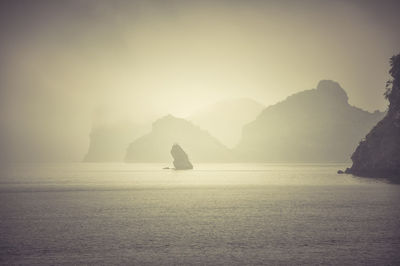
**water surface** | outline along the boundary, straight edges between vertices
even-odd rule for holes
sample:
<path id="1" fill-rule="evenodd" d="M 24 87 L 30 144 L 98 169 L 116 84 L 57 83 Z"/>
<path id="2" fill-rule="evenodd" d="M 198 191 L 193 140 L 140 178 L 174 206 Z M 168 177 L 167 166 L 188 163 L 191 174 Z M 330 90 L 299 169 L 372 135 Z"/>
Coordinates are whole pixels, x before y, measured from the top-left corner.
<path id="1" fill-rule="evenodd" d="M 163 164 L 88 164 L 40 164 L 10 165 L 2 169 L 0 180 L 0 263 L 21 265 L 72 264 L 208 264 L 212 265 L 275 264 L 395 265 L 400 263 L 400 186 L 374 179 L 357 178 L 350 175 L 336 175 L 337 169 L 345 169 L 345 165 L 327 164 L 201 164 L 191 171 L 162 170 Z"/>

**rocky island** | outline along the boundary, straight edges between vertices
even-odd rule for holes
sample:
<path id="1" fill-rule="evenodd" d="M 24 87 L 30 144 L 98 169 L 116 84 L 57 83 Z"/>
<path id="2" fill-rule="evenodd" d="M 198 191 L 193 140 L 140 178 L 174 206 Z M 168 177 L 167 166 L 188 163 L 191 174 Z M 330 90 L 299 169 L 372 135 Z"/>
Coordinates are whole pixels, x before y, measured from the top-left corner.
<path id="1" fill-rule="evenodd" d="M 243 127 L 242 138 L 235 150 L 240 156 L 242 161 L 257 162 L 343 162 L 350 161 L 350 157 L 361 139 L 386 115 L 378 111 L 371 113 L 349 104 L 347 94 L 340 84 L 331 80 L 321 80 L 316 88 L 296 93 L 288 97 L 283 101 L 267 107 L 250 123 Z"/>
<path id="2" fill-rule="evenodd" d="M 231 156 L 231 151 L 206 131 L 184 119 L 175 117 L 171 115 L 168 115 L 159 119 L 153 123 L 151 132 L 140 137 L 133 141 L 129 146 L 126 153 L 125 161 L 134 163 L 137 162 L 165 162 L 170 160 L 170 155 L 166 151 L 170 150 L 174 143 L 179 143 L 181 146 L 190 151 L 191 160 L 198 162 L 225 162 L 230 160 Z"/>
<path id="3" fill-rule="evenodd" d="M 176 170 L 184 170 L 193 169 L 193 166 L 189 160 L 188 156 L 184 150 L 177 144 L 172 145 L 171 154 L 174 159 L 173 163 Z"/>
<path id="4" fill-rule="evenodd" d="M 353 164 L 351 168 L 346 169 L 346 173 L 354 174 L 358 176 L 394 178 L 400 182 L 400 54 L 393 56 L 390 61 L 391 67 L 389 72 L 392 77 L 387 83 L 387 89 L 385 95 L 389 102 L 389 106 L 387 114 L 367 135 L 360 143 L 351 157 Z"/>

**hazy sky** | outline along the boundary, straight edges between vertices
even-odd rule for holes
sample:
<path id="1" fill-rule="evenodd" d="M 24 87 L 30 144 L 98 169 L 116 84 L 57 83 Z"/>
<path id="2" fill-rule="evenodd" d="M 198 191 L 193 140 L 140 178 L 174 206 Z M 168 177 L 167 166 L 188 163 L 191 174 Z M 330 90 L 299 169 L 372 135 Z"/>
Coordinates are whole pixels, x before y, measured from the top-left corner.
<path id="1" fill-rule="evenodd" d="M 14 1 L 0 1 L 0 145 L 13 157 L 28 160 L 32 157 L 48 160 L 81 160 L 86 149 L 94 110 L 100 107 L 107 110 L 110 116 L 143 122 L 167 113 L 185 116 L 202 106 L 225 98 L 244 97 L 252 98 L 267 105 L 272 104 L 295 92 L 312 88 L 322 79 L 332 79 L 340 83 L 349 95 L 350 103 L 367 110 L 385 109 L 387 104 L 382 96 L 389 66 L 387 61 L 391 55 L 400 52 L 400 1 L 304 1 L 98 1 Z"/>

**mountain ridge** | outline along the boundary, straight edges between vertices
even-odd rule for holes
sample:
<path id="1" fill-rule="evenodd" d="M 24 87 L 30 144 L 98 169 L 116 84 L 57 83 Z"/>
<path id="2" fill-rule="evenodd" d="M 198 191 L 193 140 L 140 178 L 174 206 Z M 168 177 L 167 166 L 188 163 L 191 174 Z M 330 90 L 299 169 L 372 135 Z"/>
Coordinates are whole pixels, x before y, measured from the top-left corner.
<path id="1" fill-rule="evenodd" d="M 208 131 L 222 143 L 232 149 L 240 140 L 242 127 L 247 123 L 253 120 L 266 106 L 250 98 L 234 98 L 232 99 L 226 99 L 206 106 L 196 111 L 191 115 L 187 119 L 195 124 Z"/>
<path id="2" fill-rule="evenodd" d="M 182 118 L 178 118 L 171 115 L 167 115 L 159 119 L 153 123 L 151 132 L 135 140 L 129 145 L 125 158 L 125 162 L 167 162 L 171 160 L 169 152 L 171 146 L 176 143 L 183 146 L 194 162 L 220 162 L 229 161 L 232 155 L 229 149 L 222 144 L 205 130 Z"/>
<path id="3" fill-rule="evenodd" d="M 316 162 L 320 161 L 343 162 L 349 160 L 351 150 L 368 131 L 384 115 L 379 112 L 371 113 L 350 105 L 345 90 L 336 82 L 329 80 L 321 80 L 316 88 L 299 92 L 289 96 L 284 100 L 264 109 L 255 120 L 244 126 L 241 141 L 235 151 L 240 154 L 240 158 L 246 161 Z"/>

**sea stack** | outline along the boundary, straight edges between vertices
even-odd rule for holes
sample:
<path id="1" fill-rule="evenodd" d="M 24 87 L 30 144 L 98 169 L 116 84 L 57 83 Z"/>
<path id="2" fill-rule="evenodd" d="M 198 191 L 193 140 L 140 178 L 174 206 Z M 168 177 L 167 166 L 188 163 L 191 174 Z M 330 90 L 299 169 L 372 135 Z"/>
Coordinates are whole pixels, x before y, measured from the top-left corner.
<path id="1" fill-rule="evenodd" d="M 171 154 L 174 159 L 173 163 L 176 170 L 184 170 L 193 169 L 193 166 L 189 160 L 188 156 L 184 150 L 177 144 L 172 145 Z"/>

